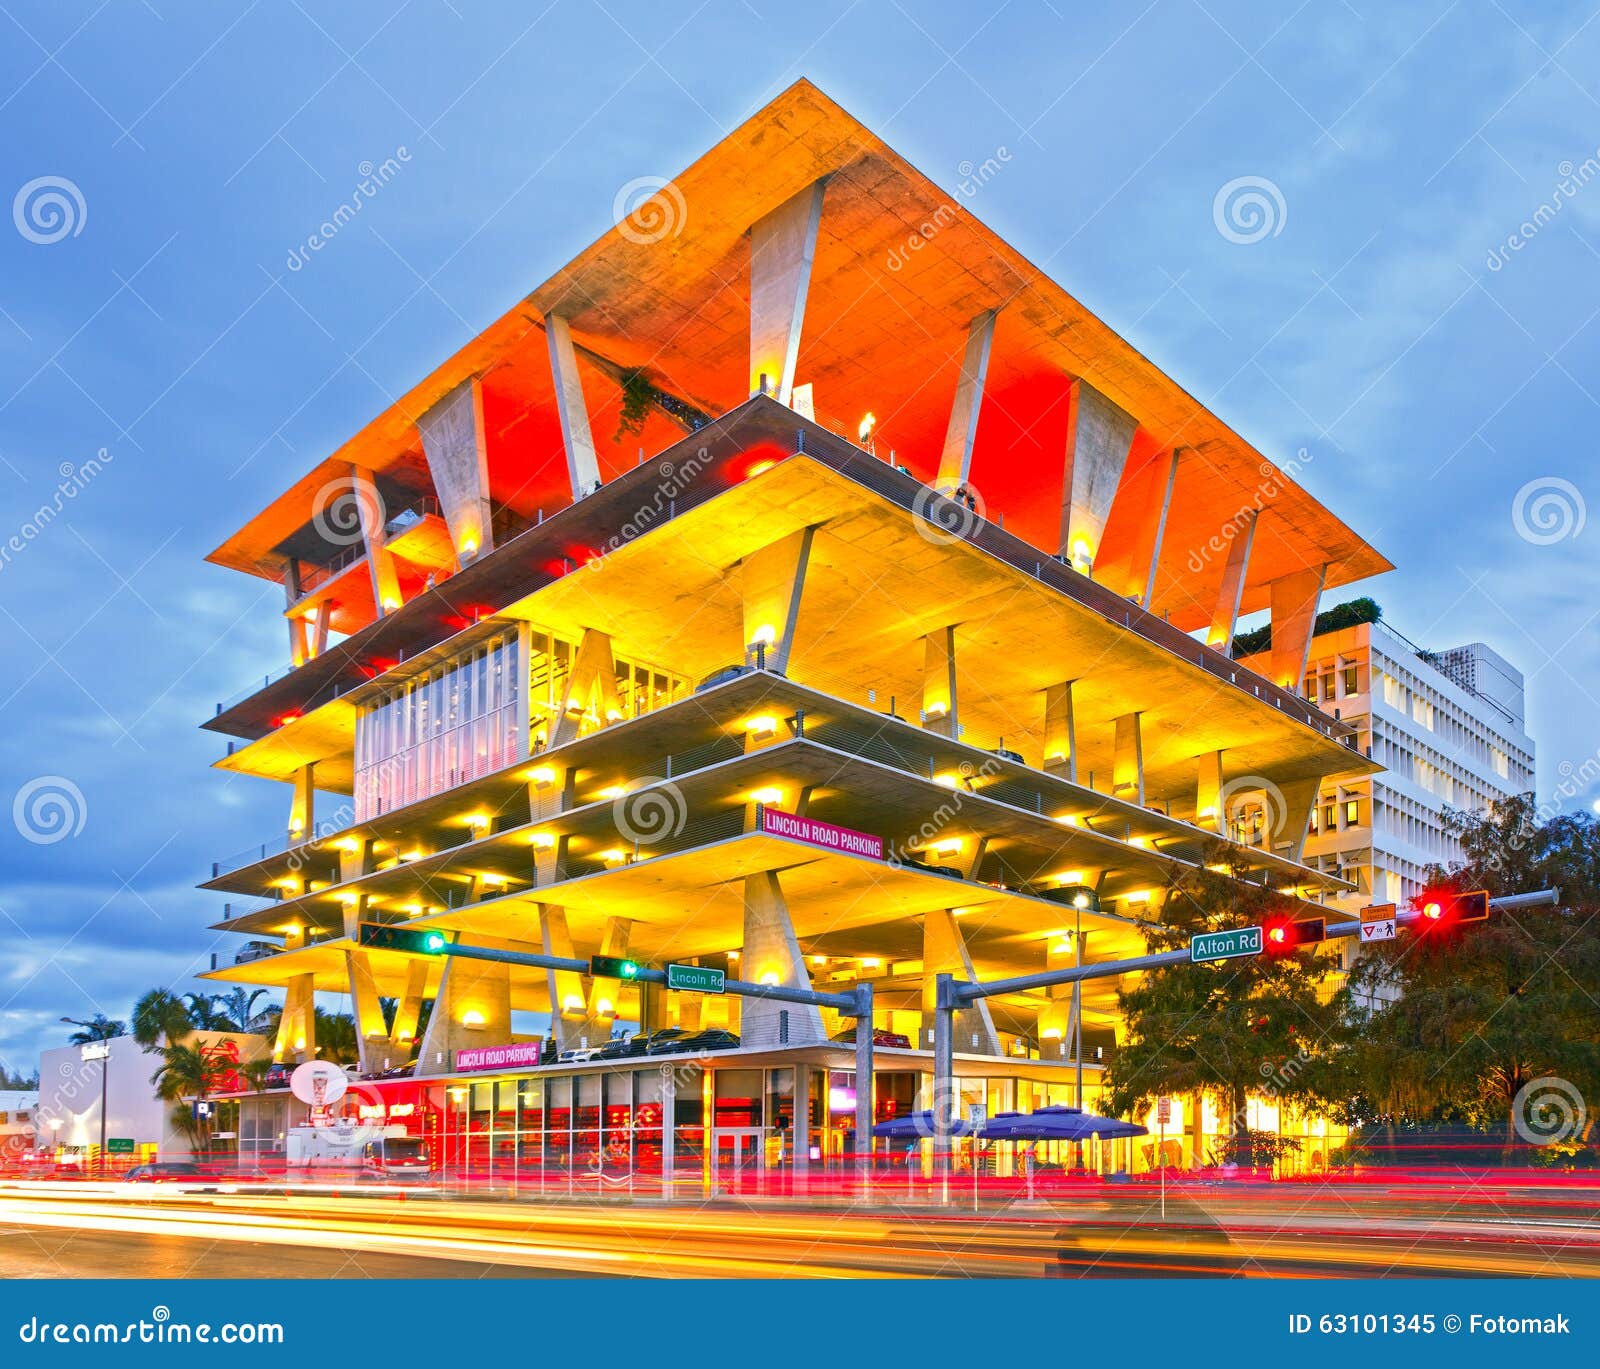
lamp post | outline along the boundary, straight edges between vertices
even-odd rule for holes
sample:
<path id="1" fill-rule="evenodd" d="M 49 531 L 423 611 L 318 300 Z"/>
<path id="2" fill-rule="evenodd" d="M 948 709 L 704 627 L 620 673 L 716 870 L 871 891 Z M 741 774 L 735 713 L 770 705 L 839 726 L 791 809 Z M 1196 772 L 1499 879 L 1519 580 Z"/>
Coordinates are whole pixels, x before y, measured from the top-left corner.
<path id="1" fill-rule="evenodd" d="M 98 1038 L 98 1044 L 104 1048 L 100 1056 L 101 1070 L 101 1094 L 99 1114 L 99 1125 L 100 1137 L 97 1167 L 100 1173 L 104 1174 L 106 1165 L 107 1121 L 107 1097 L 110 1049 L 109 1038 Z M 95 1030 L 95 1024 L 67 1017 L 61 1017 L 62 1024 L 77 1025 L 91 1031 Z M 96 1042 L 85 1042 L 86 1046 Z"/>

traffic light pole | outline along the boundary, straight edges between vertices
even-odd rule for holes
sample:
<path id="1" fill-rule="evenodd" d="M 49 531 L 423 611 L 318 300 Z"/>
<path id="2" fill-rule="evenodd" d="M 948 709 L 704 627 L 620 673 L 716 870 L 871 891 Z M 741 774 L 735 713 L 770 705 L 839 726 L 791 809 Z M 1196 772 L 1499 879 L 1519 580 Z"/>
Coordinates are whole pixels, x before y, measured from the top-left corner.
<path id="1" fill-rule="evenodd" d="M 947 973 L 936 977 L 933 1069 L 933 1135 L 936 1165 L 946 1168 L 955 1114 L 953 1055 L 953 1013 L 989 997 L 1144 972 L 1192 962 L 1192 951 L 1187 947 L 1177 950 L 984 982 L 959 981 Z M 1558 905 L 1558 890 L 1544 890 L 1490 899 L 1490 909 L 1501 912 Z M 1362 925 L 1359 919 L 1327 925 L 1324 940 L 1335 940 L 1360 936 Z M 1424 920 L 1422 911 L 1397 911 L 1394 920 L 1399 927 Z"/>
<path id="2" fill-rule="evenodd" d="M 848 993 L 832 993 L 724 978 L 724 992 L 740 996 L 825 1008 L 856 1019 L 855 1042 L 856 1086 L 856 1157 L 865 1174 L 870 1167 L 874 1085 L 873 1028 L 874 991 L 871 983 L 859 983 Z M 590 960 L 476 946 L 448 940 L 430 954 L 590 975 Z M 796 1094 L 794 1103 L 798 1134 L 796 1144 L 808 1144 L 809 1100 Z M 664 985 L 669 981 L 665 970 L 640 965 L 628 979 L 632 982 Z"/>

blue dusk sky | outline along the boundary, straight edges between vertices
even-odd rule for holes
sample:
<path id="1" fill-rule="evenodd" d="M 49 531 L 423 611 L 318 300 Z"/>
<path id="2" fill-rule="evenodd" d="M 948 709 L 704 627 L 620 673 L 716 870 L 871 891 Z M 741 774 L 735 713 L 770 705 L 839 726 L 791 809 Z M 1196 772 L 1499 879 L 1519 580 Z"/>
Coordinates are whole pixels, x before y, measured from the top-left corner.
<path id="1" fill-rule="evenodd" d="M 189 979 L 235 941 L 207 931 L 223 900 L 193 888 L 215 859 L 280 831 L 288 803 L 282 787 L 210 771 L 223 743 L 198 723 L 288 654 L 279 586 L 204 564 L 205 552 L 611 224 L 618 189 L 640 177 L 670 177 L 796 78 L 806 75 L 944 187 L 1004 149 L 1001 169 L 965 204 L 1266 453 L 1298 461 L 1302 483 L 1397 563 L 1397 571 L 1367 586 L 1397 628 L 1424 645 L 1485 640 L 1526 672 L 1541 797 L 1570 808 L 1593 802 L 1600 733 L 1600 535 L 1585 502 L 1600 497 L 1600 24 L 1592 4 L 1155 1 L 1128 4 L 552 3 L 3 0 L 0 15 L 0 296 L 0 789 L 14 821 L 0 823 L 0 1061 L 30 1071 L 66 1016 L 126 1015 L 138 991 Z M 403 148 L 402 169 L 336 237 L 292 271 L 287 262 L 363 177 Z"/>

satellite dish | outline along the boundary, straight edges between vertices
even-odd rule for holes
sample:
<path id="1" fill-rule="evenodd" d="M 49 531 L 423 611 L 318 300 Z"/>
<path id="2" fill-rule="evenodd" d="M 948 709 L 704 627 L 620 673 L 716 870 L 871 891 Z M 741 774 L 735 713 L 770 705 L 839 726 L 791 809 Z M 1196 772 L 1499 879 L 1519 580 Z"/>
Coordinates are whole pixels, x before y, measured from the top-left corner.
<path id="1" fill-rule="evenodd" d="M 313 1060 L 301 1064 L 294 1069 L 290 1077 L 290 1090 L 297 1099 L 315 1108 L 334 1103 L 345 1093 L 348 1086 L 348 1077 L 340 1066 L 326 1060 Z"/>

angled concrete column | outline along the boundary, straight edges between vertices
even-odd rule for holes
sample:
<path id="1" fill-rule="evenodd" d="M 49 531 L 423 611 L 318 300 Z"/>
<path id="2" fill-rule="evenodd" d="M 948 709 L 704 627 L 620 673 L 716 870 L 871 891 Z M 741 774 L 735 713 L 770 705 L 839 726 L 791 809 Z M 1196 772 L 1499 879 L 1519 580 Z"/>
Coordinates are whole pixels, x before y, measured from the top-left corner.
<path id="1" fill-rule="evenodd" d="M 424 958 L 413 958 L 408 964 L 404 990 L 396 1005 L 390 1032 L 390 1042 L 401 1063 L 409 1061 L 416 1039 L 422 1004 L 424 1000 L 430 963 Z"/>
<path id="2" fill-rule="evenodd" d="M 788 670 L 814 531 L 808 526 L 745 557 L 740 570 L 746 664 L 753 664 L 763 658 L 767 668 L 782 673 Z"/>
<path id="3" fill-rule="evenodd" d="M 601 482 L 598 461 L 576 356 L 567 319 L 551 314 L 545 321 L 559 418 L 572 496 L 574 502 L 594 491 Z"/>
<path id="4" fill-rule="evenodd" d="M 347 939 L 358 940 L 360 923 L 365 920 L 370 904 L 370 897 L 366 892 L 353 895 L 346 895 L 341 902 L 342 933 Z"/>
<path id="5" fill-rule="evenodd" d="M 1046 990 L 1048 1001 L 1037 1014 L 1037 1036 L 1041 1058 L 1052 1062 L 1066 1057 L 1068 1043 L 1072 1038 L 1074 997 L 1071 985 L 1055 985 Z M 1074 939 L 1070 932 L 1060 937 L 1053 937 L 1047 942 L 1046 971 L 1056 971 L 1072 967 L 1075 963 Z"/>
<path id="6" fill-rule="evenodd" d="M 958 704 L 954 625 L 930 634 L 924 638 L 923 694 L 921 707 L 922 723 L 926 729 L 954 739 L 959 739 Z"/>
<path id="7" fill-rule="evenodd" d="M 750 227 L 750 394 L 761 392 L 764 377 L 769 393 L 788 406 L 791 402 L 803 322 L 826 184 L 820 179 L 756 222 Z"/>
<path id="8" fill-rule="evenodd" d="M 616 681 L 615 664 L 609 634 L 587 627 L 583 633 L 568 676 L 567 689 L 562 711 L 555 721 L 550 745 L 559 746 L 578 739 L 585 716 L 591 716 L 599 727 L 621 720 L 622 714 Z"/>
<path id="9" fill-rule="evenodd" d="M 924 916 L 922 1023 L 924 1040 L 930 1040 L 934 1021 L 936 975 L 949 973 L 962 980 L 977 980 L 977 976 L 957 919 L 951 910 L 936 910 Z M 1001 1051 L 987 1000 L 980 1000 L 973 1007 L 956 1012 L 954 1018 L 954 1049 L 961 1053 L 999 1055 Z"/>
<path id="10" fill-rule="evenodd" d="M 1327 567 L 1320 565 L 1285 575 L 1270 582 L 1271 666 L 1271 679 L 1281 687 L 1298 690 L 1302 683 Z"/>
<path id="11" fill-rule="evenodd" d="M 298 843 L 311 835 L 314 823 L 314 761 L 299 768 L 294 774 L 288 828 L 290 840 Z"/>
<path id="12" fill-rule="evenodd" d="M 1207 643 L 1225 653 L 1230 652 L 1236 629 L 1240 606 L 1248 573 L 1249 561 L 1259 512 L 1251 511 L 1246 515 L 1242 524 L 1237 527 L 1229 544 L 1216 603 L 1207 635 Z"/>
<path id="13" fill-rule="evenodd" d="M 766 872 L 745 877 L 743 935 L 738 976 L 759 983 L 771 983 L 809 990 L 812 986 L 776 872 Z M 740 1005 L 742 1045 L 777 1046 L 784 1038 L 790 1045 L 818 1043 L 827 1040 L 818 1008 L 751 997 Z"/>
<path id="14" fill-rule="evenodd" d="M 357 507 L 364 547 L 368 561 L 376 615 L 381 617 L 401 606 L 402 599 L 394 559 L 386 544 L 386 511 L 370 473 L 359 466 L 350 465 L 352 488 Z"/>
<path id="15" fill-rule="evenodd" d="M 532 844 L 534 885 L 538 888 L 544 888 L 562 881 L 567 877 L 569 834 L 545 834 L 535 834 Z"/>
<path id="16" fill-rule="evenodd" d="M 997 311 L 989 310 L 976 316 L 970 322 L 940 462 L 937 487 L 942 492 L 948 494 L 968 482 Z"/>
<path id="17" fill-rule="evenodd" d="M 1142 743 L 1141 715 L 1136 712 L 1118 717 L 1115 721 L 1115 741 L 1112 791 L 1114 795 L 1143 805 L 1145 801 Z"/>
<path id="18" fill-rule="evenodd" d="M 313 1058 L 316 1049 L 314 1007 L 314 975 L 310 972 L 291 977 L 285 984 L 285 998 L 273 1049 L 273 1060 L 281 1062 L 301 1062 Z"/>
<path id="19" fill-rule="evenodd" d="M 1045 771 L 1074 783 L 1078 780 L 1076 739 L 1073 703 L 1073 680 L 1047 687 L 1045 693 L 1045 721 L 1043 767 Z"/>
<path id="20" fill-rule="evenodd" d="M 1276 828 L 1271 837 L 1270 848 L 1296 862 L 1301 862 L 1311 814 L 1318 800 L 1321 784 L 1320 776 L 1282 783 L 1277 787 L 1282 799 L 1282 805 Z M 1274 806 L 1269 793 L 1267 807 L 1268 816 L 1273 815 Z"/>
<path id="21" fill-rule="evenodd" d="M 389 1053 L 389 1028 L 385 1022 L 368 951 L 348 950 L 344 952 L 346 972 L 355 1025 L 359 1063 L 363 1072 L 374 1072 L 404 1061 L 384 1062 Z"/>
<path id="22" fill-rule="evenodd" d="M 589 981 L 591 986 L 588 1001 L 589 1024 L 600 1034 L 590 1038 L 592 1043 L 609 1038 L 618 1012 L 618 1002 L 622 985 L 616 980 Z M 610 916 L 606 923 L 602 938 L 600 954 L 605 956 L 627 957 L 632 924 L 630 919 Z"/>
<path id="23" fill-rule="evenodd" d="M 1109 515 L 1119 489 L 1138 422 L 1079 378 L 1073 382 L 1069 395 L 1068 429 L 1058 550 L 1074 568 L 1085 572 L 1092 571 Z"/>
<path id="24" fill-rule="evenodd" d="M 600 1044 L 589 1028 L 589 1011 L 584 978 L 576 972 L 563 970 L 547 970 L 546 976 L 551 1006 L 551 1031 L 556 1040 L 558 1051 L 576 1047 L 585 1036 L 590 1037 L 590 1044 Z M 539 921 L 542 953 L 567 959 L 576 957 L 564 907 L 547 904 L 539 904 Z"/>
<path id="25" fill-rule="evenodd" d="M 1196 797 L 1196 825 L 1219 834 L 1225 833 L 1226 819 L 1222 809 L 1223 771 L 1223 752 L 1218 750 L 1202 753 L 1198 759 L 1198 773 Z"/>
<path id="26" fill-rule="evenodd" d="M 307 611 L 313 631 L 311 655 L 316 658 L 326 651 L 332 614 L 337 606 L 337 601 L 330 599 L 326 599 L 317 607 Z"/>
<path id="27" fill-rule="evenodd" d="M 294 612 L 294 607 L 301 596 L 299 561 L 290 557 L 284 566 L 284 582 L 286 605 L 285 611 L 288 628 L 292 664 L 297 667 L 305 663 L 310 657 L 310 645 L 307 634 L 307 623 L 304 616 Z"/>
<path id="28" fill-rule="evenodd" d="M 417 1075 L 436 1075 L 451 1072 L 457 1050 L 473 1046 L 502 1044 L 511 1041 L 509 965 L 445 956 L 439 988 L 418 1055 Z"/>
<path id="29" fill-rule="evenodd" d="M 339 877 L 341 882 L 347 882 L 371 874 L 375 867 L 375 845 L 372 840 L 351 838 L 348 846 L 342 844 L 339 849 Z"/>
<path id="30" fill-rule="evenodd" d="M 541 763 L 537 759 L 527 772 L 530 809 L 530 821 L 536 822 L 549 819 L 572 807 L 575 772 L 572 768 Z"/>
<path id="31" fill-rule="evenodd" d="M 1159 454 L 1152 462 L 1141 491 L 1137 517 L 1134 523 L 1135 535 L 1124 588 L 1125 593 L 1137 599 L 1142 607 L 1148 608 L 1154 593 L 1156 579 L 1180 456 L 1178 448 Z"/>
<path id="32" fill-rule="evenodd" d="M 458 560 L 465 564 L 493 547 L 486 446 L 483 422 L 481 383 L 476 377 L 456 387 L 417 421 L 425 456 Z"/>

